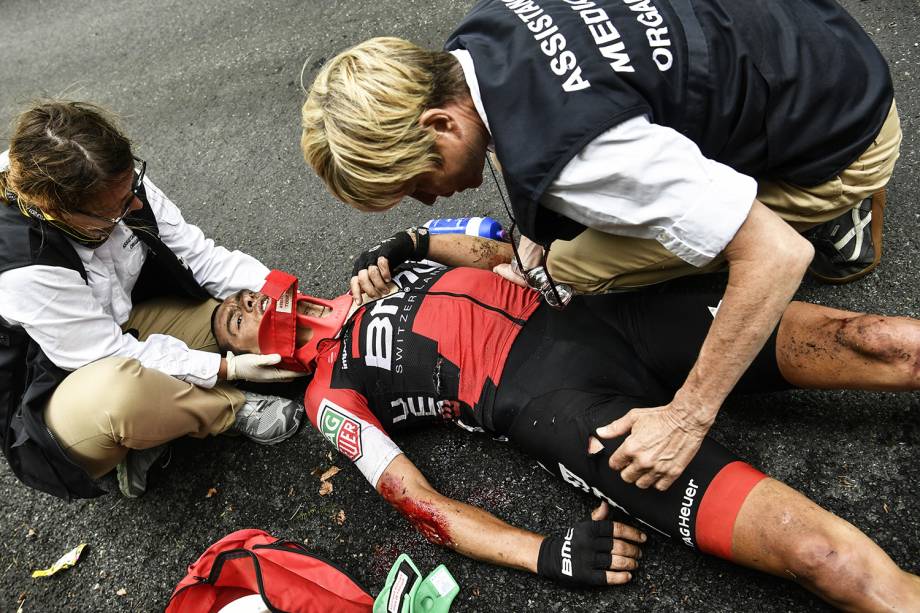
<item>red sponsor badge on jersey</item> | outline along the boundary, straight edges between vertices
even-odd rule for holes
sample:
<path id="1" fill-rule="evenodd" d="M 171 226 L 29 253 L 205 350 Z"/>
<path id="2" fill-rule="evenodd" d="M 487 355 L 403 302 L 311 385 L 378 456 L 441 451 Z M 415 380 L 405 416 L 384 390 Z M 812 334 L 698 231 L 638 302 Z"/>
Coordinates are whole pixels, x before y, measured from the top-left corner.
<path id="1" fill-rule="evenodd" d="M 319 421 L 320 430 L 325 437 L 336 446 L 338 450 L 354 462 L 361 458 L 362 454 L 361 433 L 361 425 L 359 421 L 337 409 L 327 402 L 320 410 Z"/>

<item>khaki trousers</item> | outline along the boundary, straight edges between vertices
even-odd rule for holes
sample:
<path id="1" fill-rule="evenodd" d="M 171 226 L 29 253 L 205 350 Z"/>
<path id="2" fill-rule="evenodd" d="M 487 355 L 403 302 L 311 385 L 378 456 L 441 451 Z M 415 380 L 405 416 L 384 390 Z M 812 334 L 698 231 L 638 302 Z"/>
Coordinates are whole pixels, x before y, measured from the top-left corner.
<path id="1" fill-rule="evenodd" d="M 225 382 L 208 389 L 189 384 L 155 369 L 142 367 L 138 360 L 124 357 L 111 357 L 96 361 L 71 373 L 54 392 L 45 411 L 46 423 L 68 455 L 94 478 L 99 478 L 117 466 L 131 449 L 151 448 L 185 435 L 201 438 L 221 433 L 233 424 L 236 412 L 243 406 L 245 399 L 241 392 Z M 149 301 L 135 307 L 123 330 L 138 330 L 140 341 L 153 334 L 166 334 L 182 340 L 192 349 L 217 352 L 217 344 L 210 330 L 210 317 L 218 302 L 214 300 L 198 303 L 169 298 Z"/>
<path id="2" fill-rule="evenodd" d="M 584 293 L 598 293 L 648 285 L 683 276 L 718 271 L 725 265 L 720 256 L 704 267 L 696 268 L 669 252 L 655 240 L 618 236 L 589 228 L 571 241 L 554 241 L 547 264 L 555 281 L 567 283 Z M 887 185 L 897 160 L 902 136 L 896 106 L 893 102 L 887 119 L 875 140 L 859 158 L 832 180 L 814 187 L 804 187 L 782 182 L 763 182 L 759 184 L 757 199 L 801 231 L 837 217 Z"/>

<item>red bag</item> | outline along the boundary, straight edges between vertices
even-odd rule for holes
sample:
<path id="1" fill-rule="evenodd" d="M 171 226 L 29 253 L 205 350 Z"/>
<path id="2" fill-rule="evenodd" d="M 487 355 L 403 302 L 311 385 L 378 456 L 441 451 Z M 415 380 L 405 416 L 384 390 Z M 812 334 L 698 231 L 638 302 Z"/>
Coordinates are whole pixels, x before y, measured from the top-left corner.
<path id="1" fill-rule="evenodd" d="M 282 541 L 261 530 L 248 529 L 231 533 L 209 547 L 198 560 L 189 566 L 187 575 L 176 587 L 167 606 L 166 613 L 215 613 L 230 602 L 251 594 L 260 594 L 270 611 L 282 613 L 325 613 L 329 611 L 340 613 L 371 613 L 374 600 L 369 593 L 338 567 L 307 552 L 303 545 L 288 541 Z"/>

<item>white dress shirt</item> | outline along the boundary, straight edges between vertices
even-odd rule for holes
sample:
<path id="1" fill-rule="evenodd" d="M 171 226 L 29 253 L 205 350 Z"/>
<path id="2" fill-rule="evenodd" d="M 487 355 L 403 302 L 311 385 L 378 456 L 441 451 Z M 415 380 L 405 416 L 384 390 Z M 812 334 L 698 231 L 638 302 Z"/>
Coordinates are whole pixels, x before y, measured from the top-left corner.
<path id="1" fill-rule="evenodd" d="M 644 115 L 623 122 L 599 135 L 569 162 L 543 195 L 542 205 L 584 225 L 607 233 L 656 240 L 672 253 L 695 266 L 703 266 L 719 254 L 732 239 L 746 218 L 756 196 L 757 186 L 755 180 L 722 164 L 704 157 L 695 143 L 671 128 L 651 123 Z M 451 51 L 460 63 L 476 109 L 488 130 L 490 125 L 485 113 L 471 56 L 466 50 Z"/>
<path id="2" fill-rule="evenodd" d="M 176 338 L 164 335 L 152 335 L 144 342 L 122 332 L 121 325 L 127 321 L 133 307 L 131 295 L 149 250 L 124 223 L 118 223 L 107 241 L 94 250 L 70 241 L 86 269 L 87 282 L 76 271 L 60 267 L 36 265 L 19 268 L 0 273 L 0 318 L 9 325 L 21 327 L 56 365 L 66 370 L 74 370 L 99 359 L 112 356 L 137 358 L 143 366 L 156 369 L 193 384 L 210 387 L 216 383 L 220 360 L 220 354 L 193 350 Z M 259 290 L 269 270 L 252 256 L 215 245 L 197 226 L 187 223 L 176 206 L 145 176 L 144 183 L 148 200 L 157 222 L 161 240 L 189 267 L 198 283 L 219 300 L 241 289 Z M 5 151 L 0 157 L 0 171 L 8 166 L 8 157 Z"/>

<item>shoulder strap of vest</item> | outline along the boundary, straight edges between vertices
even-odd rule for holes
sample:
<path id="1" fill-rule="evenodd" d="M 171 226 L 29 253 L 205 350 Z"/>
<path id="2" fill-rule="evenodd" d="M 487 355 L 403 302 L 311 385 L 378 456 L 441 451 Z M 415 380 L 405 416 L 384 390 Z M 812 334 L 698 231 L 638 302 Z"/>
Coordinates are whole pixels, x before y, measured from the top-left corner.
<path id="1" fill-rule="evenodd" d="M 136 304 L 153 297 L 165 295 L 175 295 L 196 300 L 205 300 L 211 297 L 195 279 L 191 271 L 160 238 L 158 223 L 146 194 L 143 185 L 137 194 L 144 206 L 128 215 L 125 221 L 135 234 L 149 249 L 149 255 L 132 294 L 132 299 Z"/>

